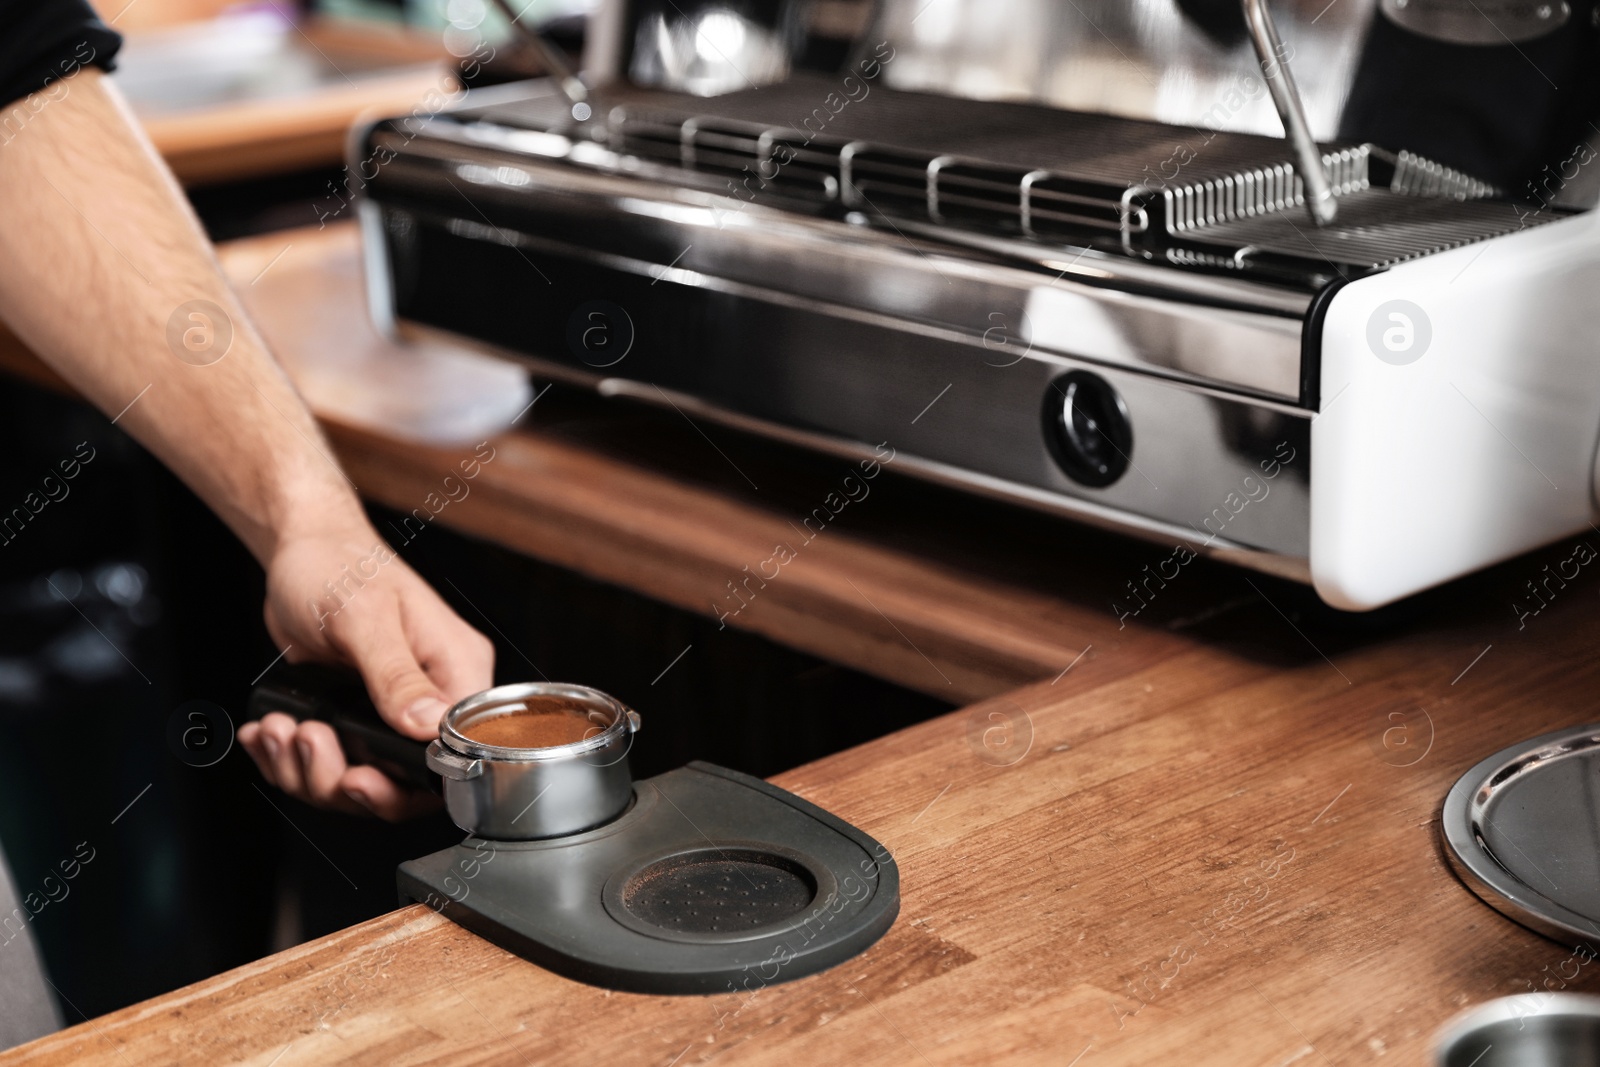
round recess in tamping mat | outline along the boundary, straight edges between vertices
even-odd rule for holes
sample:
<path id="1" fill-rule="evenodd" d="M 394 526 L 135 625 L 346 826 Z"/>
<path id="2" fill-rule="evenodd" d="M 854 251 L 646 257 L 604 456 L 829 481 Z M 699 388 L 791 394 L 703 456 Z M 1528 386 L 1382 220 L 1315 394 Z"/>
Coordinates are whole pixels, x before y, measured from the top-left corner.
<path id="1" fill-rule="evenodd" d="M 696 935 L 747 932 L 789 920 L 804 912 L 816 898 L 817 879 L 800 863 L 765 850 L 708 848 L 659 860 L 630 876 L 621 889 L 622 906 L 637 920 L 666 932 Z"/>

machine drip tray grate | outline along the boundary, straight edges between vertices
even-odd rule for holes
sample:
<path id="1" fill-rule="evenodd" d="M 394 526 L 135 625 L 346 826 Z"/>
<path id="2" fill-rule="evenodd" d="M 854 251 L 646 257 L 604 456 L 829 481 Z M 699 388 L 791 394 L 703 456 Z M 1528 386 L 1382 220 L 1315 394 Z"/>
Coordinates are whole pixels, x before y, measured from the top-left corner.
<path id="1" fill-rule="evenodd" d="M 817 881 L 803 865 L 766 851 L 710 848 L 661 859 L 634 874 L 622 888 L 622 904 L 633 918 L 664 931 L 697 934 L 738 933 L 791 919 L 806 910 L 816 898 Z"/>

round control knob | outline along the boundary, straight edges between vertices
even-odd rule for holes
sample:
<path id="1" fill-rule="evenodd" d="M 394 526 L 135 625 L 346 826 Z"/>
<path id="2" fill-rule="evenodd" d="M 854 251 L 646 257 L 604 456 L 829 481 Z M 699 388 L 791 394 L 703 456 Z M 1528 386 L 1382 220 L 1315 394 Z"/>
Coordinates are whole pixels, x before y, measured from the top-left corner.
<path id="1" fill-rule="evenodd" d="M 1056 378 L 1046 393 L 1044 407 L 1044 432 L 1051 454 L 1063 471 L 1075 481 L 1086 486 L 1098 488 L 1109 486 L 1120 478 L 1129 466 L 1133 449 L 1132 429 L 1126 405 L 1111 384 L 1099 375 L 1083 370 L 1073 370 Z"/>

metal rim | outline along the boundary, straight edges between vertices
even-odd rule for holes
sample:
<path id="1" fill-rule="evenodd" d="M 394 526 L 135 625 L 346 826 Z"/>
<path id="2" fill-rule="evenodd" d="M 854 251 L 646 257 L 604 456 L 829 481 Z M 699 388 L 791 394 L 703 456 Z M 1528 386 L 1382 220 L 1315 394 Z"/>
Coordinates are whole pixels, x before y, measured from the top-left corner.
<path id="1" fill-rule="evenodd" d="M 1600 723 L 1545 734 L 1509 747 L 1477 763 L 1454 784 L 1445 800 L 1440 825 L 1449 864 L 1464 884 L 1491 907 L 1524 926 L 1565 945 L 1600 945 L 1600 922 L 1575 912 L 1535 889 L 1506 869 L 1485 845 L 1479 822 L 1498 793 L 1509 784 L 1547 764 L 1600 749 Z"/>
<path id="2" fill-rule="evenodd" d="M 1459 1013 L 1441 1027 L 1434 1041 L 1436 1063 L 1445 1063 L 1456 1046 L 1486 1028 L 1502 1022 L 1518 1021 L 1537 1016 L 1543 1017 L 1558 1016 L 1589 1018 L 1600 1018 L 1600 998 L 1592 995 L 1557 992 L 1512 995 L 1493 999 Z"/>
<path id="3" fill-rule="evenodd" d="M 492 761 L 519 762 L 538 762 L 569 759 L 600 751 L 625 738 L 637 728 L 638 715 L 609 695 L 586 686 L 564 683 L 540 682 L 503 685 L 473 695 L 457 703 L 446 714 L 440 725 L 440 739 L 445 746 L 461 755 Z M 576 742 L 541 748 L 522 748 L 488 745 L 465 736 L 456 725 L 483 712 L 513 705 L 527 706 L 532 701 L 556 698 L 569 708 L 573 704 L 608 717 L 608 723 L 600 733 Z"/>

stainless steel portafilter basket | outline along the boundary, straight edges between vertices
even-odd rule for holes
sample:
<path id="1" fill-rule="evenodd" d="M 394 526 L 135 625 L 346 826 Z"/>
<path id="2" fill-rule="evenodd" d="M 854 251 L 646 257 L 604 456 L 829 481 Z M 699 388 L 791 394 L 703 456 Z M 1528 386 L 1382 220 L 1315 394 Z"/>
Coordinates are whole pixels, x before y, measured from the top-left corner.
<path id="1" fill-rule="evenodd" d="M 427 767 L 442 777 L 445 803 L 451 819 L 469 834 L 495 840 L 529 840 L 567 836 L 607 823 L 626 810 L 634 794 L 627 756 L 641 721 L 638 714 L 606 694 L 587 687 L 561 683 L 539 682 L 499 686 L 466 698 L 451 708 L 442 721 L 439 739 L 429 743 L 426 754 Z M 540 748 L 501 747 L 473 740 L 465 731 L 491 717 L 538 711 L 577 712 L 592 723 L 591 735 L 573 743 Z"/>

